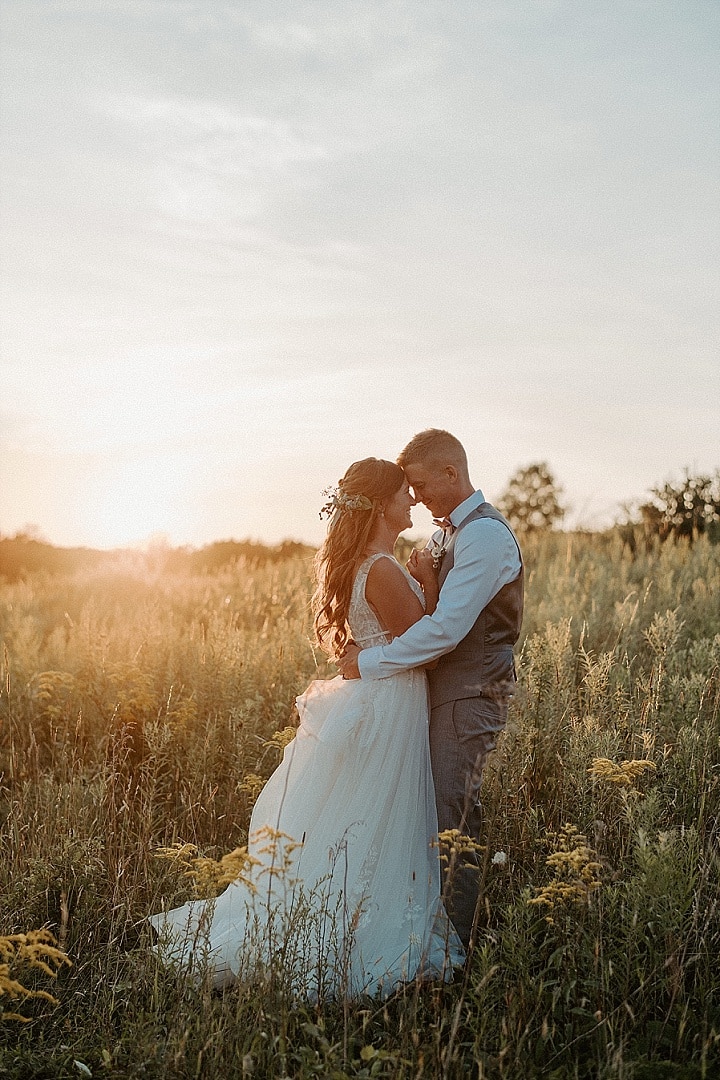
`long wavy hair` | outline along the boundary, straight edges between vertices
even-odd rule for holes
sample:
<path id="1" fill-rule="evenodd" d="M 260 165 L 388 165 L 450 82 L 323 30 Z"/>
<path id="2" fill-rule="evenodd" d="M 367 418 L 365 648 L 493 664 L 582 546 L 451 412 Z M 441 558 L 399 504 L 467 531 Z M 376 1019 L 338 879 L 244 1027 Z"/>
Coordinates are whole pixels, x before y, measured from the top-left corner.
<path id="1" fill-rule="evenodd" d="M 330 522 L 326 539 L 316 555 L 314 563 L 316 589 L 312 599 L 315 632 L 320 646 L 332 656 L 341 653 L 349 637 L 348 618 L 352 589 L 357 569 L 363 557 L 367 544 L 384 503 L 402 487 L 405 477 L 399 465 L 383 459 L 367 458 L 352 464 L 338 484 L 338 494 L 350 496 L 363 495 L 372 504 L 369 509 L 336 509 Z"/>

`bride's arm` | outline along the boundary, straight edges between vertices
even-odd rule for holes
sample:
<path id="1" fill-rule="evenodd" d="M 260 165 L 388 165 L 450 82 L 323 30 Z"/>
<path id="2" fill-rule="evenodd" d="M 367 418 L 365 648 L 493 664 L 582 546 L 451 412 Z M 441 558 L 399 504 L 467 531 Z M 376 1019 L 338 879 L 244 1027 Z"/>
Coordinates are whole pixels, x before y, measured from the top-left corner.
<path id="1" fill-rule="evenodd" d="M 421 603 L 409 584 L 399 564 L 389 557 L 376 560 L 370 569 L 365 587 L 365 598 L 376 614 L 383 627 L 395 637 L 399 636 L 426 614 Z"/>

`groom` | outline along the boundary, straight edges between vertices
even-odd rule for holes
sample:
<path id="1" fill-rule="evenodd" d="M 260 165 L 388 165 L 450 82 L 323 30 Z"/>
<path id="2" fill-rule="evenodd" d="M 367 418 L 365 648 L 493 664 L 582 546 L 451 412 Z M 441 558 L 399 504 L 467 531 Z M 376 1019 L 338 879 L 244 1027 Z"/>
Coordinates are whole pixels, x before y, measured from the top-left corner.
<path id="1" fill-rule="evenodd" d="M 523 609 L 524 570 L 519 544 L 506 520 L 470 482 L 466 454 L 460 442 L 446 430 L 430 429 L 416 435 L 397 458 L 418 501 L 426 505 L 444 531 L 434 535 L 432 544 L 439 560 L 440 597 L 433 615 L 425 616 L 389 644 L 362 650 L 352 643 L 337 664 L 345 678 L 379 679 L 419 666 L 434 663 L 428 671 L 431 708 L 429 738 L 440 832 L 453 829 L 478 840 L 482 816 L 479 795 L 483 767 L 507 721 L 507 704 L 515 679 L 513 647 L 519 636 Z M 469 945 L 478 895 L 479 871 L 477 856 L 469 853 L 454 869 L 445 886 L 446 908 L 465 946 Z"/>

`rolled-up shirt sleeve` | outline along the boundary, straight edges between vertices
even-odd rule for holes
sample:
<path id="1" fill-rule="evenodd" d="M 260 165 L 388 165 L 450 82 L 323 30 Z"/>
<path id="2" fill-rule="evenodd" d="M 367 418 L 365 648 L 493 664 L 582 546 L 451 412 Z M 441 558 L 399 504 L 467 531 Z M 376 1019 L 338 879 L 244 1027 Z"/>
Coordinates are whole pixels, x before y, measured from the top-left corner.
<path id="1" fill-rule="evenodd" d="M 360 652 L 358 659 L 361 679 L 380 679 L 426 664 L 452 650 L 467 635 L 481 612 L 504 585 L 515 579 L 521 571 L 521 561 L 517 545 L 509 529 L 499 521 L 486 518 L 469 522 L 458 534 L 454 547 L 454 563 L 442 586 L 437 606 L 432 615 L 424 616 L 404 633 L 387 645 L 374 647 Z"/>

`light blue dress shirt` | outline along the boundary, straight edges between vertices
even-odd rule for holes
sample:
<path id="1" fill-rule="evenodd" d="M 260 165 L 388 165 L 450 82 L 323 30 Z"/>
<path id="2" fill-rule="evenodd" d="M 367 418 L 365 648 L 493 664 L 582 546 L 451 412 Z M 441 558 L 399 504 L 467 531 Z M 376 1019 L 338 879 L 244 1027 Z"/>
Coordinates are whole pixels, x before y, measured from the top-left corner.
<path id="1" fill-rule="evenodd" d="M 400 636 L 387 645 L 373 647 L 360 652 L 358 662 L 361 678 L 368 680 L 383 678 L 423 665 L 451 651 L 467 635 L 481 612 L 504 585 L 515 579 L 520 572 L 521 562 L 516 542 L 508 529 L 501 522 L 487 518 L 479 518 L 468 523 L 457 536 L 454 546 L 454 564 L 443 583 L 435 612 L 423 617 Z M 456 527 L 476 508 L 485 501 L 482 491 L 478 490 L 450 513 L 450 521 Z M 442 530 L 432 536 L 435 541 L 442 539 Z"/>

